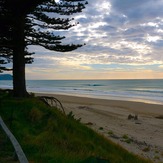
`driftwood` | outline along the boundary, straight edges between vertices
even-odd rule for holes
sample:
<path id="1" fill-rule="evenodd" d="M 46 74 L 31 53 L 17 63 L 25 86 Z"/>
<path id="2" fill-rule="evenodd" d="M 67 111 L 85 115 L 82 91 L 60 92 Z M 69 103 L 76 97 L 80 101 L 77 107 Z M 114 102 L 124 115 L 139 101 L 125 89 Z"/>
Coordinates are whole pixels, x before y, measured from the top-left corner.
<path id="1" fill-rule="evenodd" d="M 41 101 L 42 101 L 47 105 L 51 107 L 54 106 L 55 103 L 55 107 L 60 108 L 65 115 L 65 111 L 64 108 L 62 104 L 58 99 L 54 97 L 45 96 L 41 96 L 39 97 Z"/>
<path id="2" fill-rule="evenodd" d="M 0 124 L 2 128 L 10 140 L 13 146 L 18 157 L 20 163 L 28 163 L 28 161 L 20 145 L 17 140 L 11 132 L 7 127 L 3 121 L 0 115 Z"/>

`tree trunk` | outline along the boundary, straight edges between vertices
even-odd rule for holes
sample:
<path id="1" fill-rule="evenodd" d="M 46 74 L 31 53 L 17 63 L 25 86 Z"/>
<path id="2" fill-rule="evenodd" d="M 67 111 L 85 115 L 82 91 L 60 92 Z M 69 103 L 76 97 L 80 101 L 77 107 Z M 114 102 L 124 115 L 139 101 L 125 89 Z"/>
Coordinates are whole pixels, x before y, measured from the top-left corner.
<path id="1" fill-rule="evenodd" d="M 13 39 L 14 43 L 13 56 L 13 87 L 14 97 L 26 97 L 27 95 L 26 87 L 25 76 L 25 58 L 24 54 L 25 44 L 24 28 L 25 26 L 25 16 L 19 16 L 21 15 L 17 16 L 16 15 L 14 26 L 14 34 Z"/>

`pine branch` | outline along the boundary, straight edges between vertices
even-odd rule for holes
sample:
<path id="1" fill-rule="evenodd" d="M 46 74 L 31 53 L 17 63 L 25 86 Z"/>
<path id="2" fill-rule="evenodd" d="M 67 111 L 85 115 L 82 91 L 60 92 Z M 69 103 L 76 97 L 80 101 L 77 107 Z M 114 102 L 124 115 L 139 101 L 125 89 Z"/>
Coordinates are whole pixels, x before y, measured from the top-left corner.
<path id="1" fill-rule="evenodd" d="M 72 44 L 62 45 L 62 40 L 66 37 L 62 36 L 55 36 L 54 33 L 55 30 L 67 30 L 79 23 L 74 23 L 74 18 L 63 18 L 55 17 L 57 15 L 63 15 L 68 16 L 82 11 L 87 3 L 89 3 L 84 0 L 62 0 L 58 3 L 55 2 L 55 0 L 0 0 L 0 21 L 1 25 L 0 26 L 0 57 L 4 59 L 2 59 L 0 61 L 1 64 L 5 64 L 11 62 L 13 58 L 13 51 L 15 44 L 17 44 L 16 40 L 15 33 L 17 27 L 15 22 L 21 17 L 25 18 L 24 27 L 24 31 L 23 35 L 24 41 L 21 45 L 25 50 L 22 54 L 25 58 L 26 63 L 32 63 L 34 58 L 30 57 L 34 54 L 33 53 L 29 53 L 27 47 L 29 45 L 38 45 L 50 50 L 55 51 L 62 52 L 66 52 L 74 50 L 84 45 L 78 45 Z M 5 69 L 3 66 L 3 71 Z M 2 70 L 1 66 L 0 71 Z"/>
<path id="2" fill-rule="evenodd" d="M 80 47 L 84 45 L 73 45 L 75 44 L 68 45 L 70 44 L 64 45 L 55 45 L 45 44 L 39 43 L 37 44 L 45 48 L 46 49 L 55 51 L 60 52 L 67 52 L 75 50 Z"/>

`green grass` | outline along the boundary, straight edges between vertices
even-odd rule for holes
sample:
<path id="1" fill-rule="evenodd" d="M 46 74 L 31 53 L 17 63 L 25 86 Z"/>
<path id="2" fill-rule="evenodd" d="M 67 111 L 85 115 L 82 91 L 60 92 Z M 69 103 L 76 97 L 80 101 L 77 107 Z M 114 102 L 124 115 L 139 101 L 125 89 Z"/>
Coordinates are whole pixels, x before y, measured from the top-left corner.
<path id="1" fill-rule="evenodd" d="M 14 99 L 0 94 L 0 114 L 3 118 L 6 123 L 21 145 L 30 163 L 36 163 L 62 163 L 71 162 L 69 163 L 88 162 L 100 162 L 99 159 L 109 160 L 106 162 L 117 163 L 142 163 L 149 162 L 138 157 L 130 153 L 106 139 L 102 136 L 96 133 L 79 122 L 79 120 L 75 120 L 73 116 L 69 116 L 63 115 L 60 111 L 55 108 L 50 108 L 48 107 L 36 98 L 20 99 Z M 0 156 L 0 160 L 6 156 L 6 154 L 1 153 L 4 150 L 0 148 Z M 8 147 L 8 153 L 13 150 Z"/>
<path id="2" fill-rule="evenodd" d="M 16 157 L 14 150 L 14 149 L 10 141 L 7 137 L 6 135 L 0 127 L 0 162 L 3 163 L 18 163 L 18 161 L 14 158 L 16 158 L 15 155 Z"/>

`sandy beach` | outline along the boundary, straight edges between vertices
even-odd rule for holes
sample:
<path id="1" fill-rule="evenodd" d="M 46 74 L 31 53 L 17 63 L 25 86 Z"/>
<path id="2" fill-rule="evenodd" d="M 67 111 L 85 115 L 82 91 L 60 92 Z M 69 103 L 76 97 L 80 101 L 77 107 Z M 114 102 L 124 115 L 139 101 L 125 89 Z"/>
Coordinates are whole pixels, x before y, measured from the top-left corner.
<path id="1" fill-rule="evenodd" d="M 159 105 L 139 102 L 112 100 L 99 99 L 83 97 L 72 96 L 66 95 L 47 94 L 45 96 L 53 96 L 61 101 L 64 107 L 66 114 L 68 114 L 71 110 L 77 119 L 81 118 L 81 122 L 83 123 L 97 132 L 104 135 L 105 137 L 122 146 L 126 149 L 135 154 L 142 156 L 151 160 L 154 162 L 163 162 L 163 105 Z M 44 96 L 45 94 L 37 94 L 35 95 L 40 96 Z"/>

